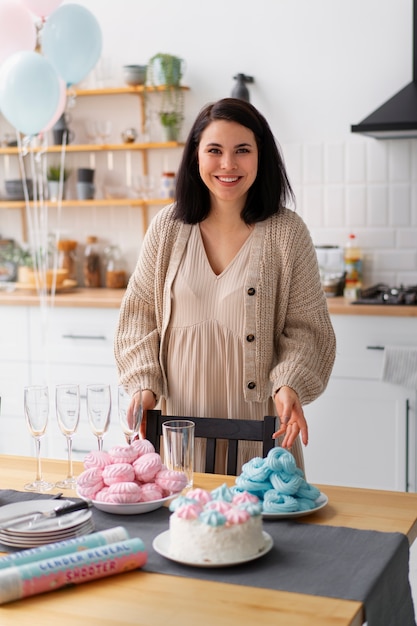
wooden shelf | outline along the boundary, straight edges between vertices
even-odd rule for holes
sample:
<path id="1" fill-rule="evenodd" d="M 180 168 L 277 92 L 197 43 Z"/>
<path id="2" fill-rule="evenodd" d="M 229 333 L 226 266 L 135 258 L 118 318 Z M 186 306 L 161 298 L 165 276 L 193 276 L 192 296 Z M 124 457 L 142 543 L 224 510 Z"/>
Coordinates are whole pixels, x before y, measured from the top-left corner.
<path id="1" fill-rule="evenodd" d="M 168 142 L 141 142 L 110 144 L 69 144 L 65 146 L 60 145 L 38 146 L 30 146 L 30 152 L 62 153 L 63 149 L 67 153 L 102 153 L 139 151 L 143 152 L 143 173 L 148 174 L 147 152 L 151 150 L 161 150 L 183 148 L 184 142 L 170 141 Z M 169 204 L 170 200 L 163 198 L 142 199 L 138 198 L 107 198 L 88 200 L 67 199 L 60 202 L 44 201 L 43 206 L 54 208 L 61 207 L 139 207 L 142 211 L 144 233 L 148 226 L 147 208 L 151 206 L 161 206 Z M 146 117 L 145 104 L 147 94 L 156 94 L 174 90 L 177 87 L 161 86 L 149 86 L 145 85 L 131 86 L 122 86 L 91 89 L 68 88 L 67 93 L 68 98 L 96 96 L 114 96 L 130 94 L 139 97 L 140 113 L 143 132 Z M 20 210 L 21 214 L 23 240 L 27 241 L 27 209 L 35 206 L 34 202 L 30 200 L 28 208 L 25 200 L 15 201 L 4 198 L 0 200 L 0 209 L 13 209 Z M 18 146 L 1 146 L 0 155 L 20 155 Z M 187 91 L 191 88 L 186 86 L 180 86 L 181 91 Z"/>
<path id="2" fill-rule="evenodd" d="M 82 152 L 136 151 L 143 151 L 157 149 L 171 149 L 184 147 L 184 143 L 172 141 L 170 142 L 124 143 L 120 144 L 69 144 L 65 146 L 65 151 L 69 153 Z M 62 145 L 51 145 L 46 148 L 40 147 L 30 148 L 35 152 L 61 153 L 62 149 Z M 0 154 L 18 155 L 19 151 L 19 147 L 0 147 Z"/>
<path id="3" fill-rule="evenodd" d="M 142 199 L 138 198 L 107 198 L 103 199 L 82 200 L 74 199 L 65 199 L 59 204 L 63 207 L 98 207 L 121 206 L 144 207 L 152 205 L 165 205 L 169 203 L 171 199 L 163 198 Z M 4 200 L 0 200 L 0 208 L 9 208 L 22 209 L 26 208 L 26 204 L 25 200 L 15 201 L 2 199 Z M 58 207 L 58 202 L 54 201 L 44 201 L 44 206 L 51 207 Z M 32 207 L 34 206 L 34 202 L 30 201 L 28 206 Z"/>
<path id="4" fill-rule="evenodd" d="M 62 200 L 60 207 L 127 207 L 139 207 L 142 211 L 142 223 L 143 231 L 146 232 L 148 225 L 148 219 L 147 208 L 150 206 L 164 206 L 170 203 L 172 200 L 165 198 L 139 199 L 138 198 L 108 198 L 104 199 L 82 200 L 73 199 Z M 18 201 L 0 200 L 0 208 L 13 209 L 20 210 L 22 227 L 22 235 L 23 241 L 28 241 L 28 228 L 26 206 L 25 200 Z M 59 206 L 58 202 L 45 201 L 44 206 L 52 208 L 56 208 Z M 29 201 L 29 208 L 35 207 L 33 201 Z"/>
<path id="5" fill-rule="evenodd" d="M 169 87 L 164 85 L 160 86 L 145 86 L 147 85 L 129 86 L 110 87 L 93 89 L 77 89 L 70 88 L 67 92 L 67 96 L 92 96 L 115 95 L 122 95 L 126 94 L 139 95 L 143 95 L 147 93 L 160 93 L 174 89 L 174 87 Z M 181 90 L 187 91 L 191 88 L 187 86 L 179 86 Z"/>

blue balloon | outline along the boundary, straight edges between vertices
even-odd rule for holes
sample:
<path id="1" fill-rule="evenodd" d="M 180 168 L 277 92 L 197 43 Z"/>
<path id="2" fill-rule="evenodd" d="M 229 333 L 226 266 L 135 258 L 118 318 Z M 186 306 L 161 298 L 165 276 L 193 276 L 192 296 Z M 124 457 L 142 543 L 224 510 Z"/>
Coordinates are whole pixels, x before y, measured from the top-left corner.
<path id="1" fill-rule="evenodd" d="M 100 27 L 97 20 L 91 12 L 80 5 L 72 4 L 66 4 L 55 10 L 48 18 L 43 28 L 42 35 L 42 50 L 44 54 L 54 66 L 58 73 L 68 86 L 76 84 L 86 76 L 96 64 L 100 56 L 102 47 L 102 36 Z"/>
<path id="2" fill-rule="evenodd" d="M 0 109 L 8 121 L 21 133 L 32 136 L 37 134 L 45 127 L 56 111 L 60 96 L 60 88 L 59 77 L 55 69 L 50 62 L 38 53 L 30 51 L 20 51 L 8 57 L 0 67 Z"/>

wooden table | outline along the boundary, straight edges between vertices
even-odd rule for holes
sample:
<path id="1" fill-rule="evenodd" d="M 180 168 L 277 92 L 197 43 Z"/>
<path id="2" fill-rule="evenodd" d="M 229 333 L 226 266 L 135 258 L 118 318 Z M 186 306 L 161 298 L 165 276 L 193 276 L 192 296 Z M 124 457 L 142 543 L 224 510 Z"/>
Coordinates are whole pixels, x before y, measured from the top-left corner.
<path id="1" fill-rule="evenodd" d="M 40 623 L 44 626 L 66 626 L 84 624 L 91 626 L 121 626 L 125 625 L 162 626 L 182 626 L 188 624 L 228 626 L 232 625 L 251 626 L 257 623 L 268 626 L 359 626 L 365 620 L 362 602 L 351 601 L 198 580 L 145 572 L 138 570 L 0 606 L 0 626 L 30 626 L 34 623 Z M 417 494 L 378 491 L 317 485 L 329 498 L 329 504 L 318 513 L 301 519 L 306 523 L 403 533 L 413 542 L 417 535 Z M 0 488 L 22 490 L 24 484 L 35 475 L 35 459 L 2 455 L 0 459 Z M 42 463 L 45 479 L 56 481 L 66 475 L 66 462 L 44 459 Z M 194 486 L 211 489 L 223 483 L 234 484 L 234 477 L 195 474 Z M 75 470 L 79 473 L 82 469 L 81 463 L 74 463 Z M 75 496 L 74 492 L 67 491 L 64 495 Z"/>

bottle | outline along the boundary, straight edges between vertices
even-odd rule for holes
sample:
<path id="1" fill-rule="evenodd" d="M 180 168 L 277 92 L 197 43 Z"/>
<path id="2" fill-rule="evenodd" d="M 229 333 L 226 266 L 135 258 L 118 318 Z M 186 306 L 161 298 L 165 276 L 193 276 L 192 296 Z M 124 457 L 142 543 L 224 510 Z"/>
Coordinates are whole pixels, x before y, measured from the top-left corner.
<path id="1" fill-rule="evenodd" d="M 77 263 L 76 252 L 77 242 L 73 240 L 59 240 L 57 244 L 57 248 L 59 252 L 58 259 L 58 268 L 68 270 L 68 279 L 73 280 L 77 280 Z"/>
<path id="2" fill-rule="evenodd" d="M 100 257 L 97 244 L 98 239 L 94 236 L 89 236 L 86 241 L 86 245 L 83 268 L 84 280 L 85 287 L 97 288 L 101 286 L 101 266 Z"/>
<path id="3" fill-rule="evenodd" d="M 344 250 L 344 258 L 345 280 L 344 297 L 353 300 L 357 298 L 362 287 L 362 251 L 358 244 L 356 236 L 354 234 L 350 234 Z"/>
<path id="4" fill-rule="evenodd" d="M 125 288 L 127 283 L 125 264 L 119 246 L 115 245 L 111 245 L 105 249 L 106 261 L 106 288 L 116 289 Z"/>

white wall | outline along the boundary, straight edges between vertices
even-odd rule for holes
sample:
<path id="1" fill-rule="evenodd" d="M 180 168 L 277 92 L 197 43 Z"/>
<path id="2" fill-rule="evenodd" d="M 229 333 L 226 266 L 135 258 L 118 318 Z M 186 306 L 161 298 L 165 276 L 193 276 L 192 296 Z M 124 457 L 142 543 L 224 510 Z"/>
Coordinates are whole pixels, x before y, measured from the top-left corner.
<path id="1" fill-rule="evenodd" d="M 357 232 L 365 252 L 365 283 L 370 284 L 382 280 L 393 283 L 417 284 L 417 140 L 379 141 L 350 133 L 350 125 L 359 122 L 412 79 L 412 0 L 228 0 L 213 0 L 208 4 L 192 0 L 120 0 L 111 3 L 100 0 L 80 0 L 80 4 L 92 11 L 100 23 L 103 34 L 103 57 L 112 61 L 113 84 L 121 84 L 121 66 L 128 63 L 145 64 L 155 52 L 168 52 L 185 58 L 186 70 L 183 82 L 192 88 L 186 97 L 185 134 L 198 110 L 207 102 L 229 95 L 234 85 L 233 75 L 239 72 L 255 76 L 255 83 L 250 86 L 251 100 L 267 118 L 282 148 L 297 198 L 297 209 L 306 221 L 317 244 L 332 243 L 342 245 L 350 231 Z M 142 236 L 140 210 L 115 208 L 106 210 L 75 210 L 63 217 L 61 227 L 82 242 L 86 234 L 94 233 L 121 244 L 132 267 Z M 137 124 L 135 111 L 124 109 L 119 100 L 109 104 L 100 101 L 93 113 L 97 117 L 123 113 L 113 130 L 117 142 L 123 128 Z M 19 217 L 15 211 L 0 211 L 0 233 L 19 238 Z M 85 81 L 94 85 L 95 76 L 93 72 Z M 79 115 L 81 104 L 77 104 L 73 116 Z M 120 162 L 116 165 L 122 172 L 126 163 Z M 175 162 L 180 155 L 170 155 Z"/>

